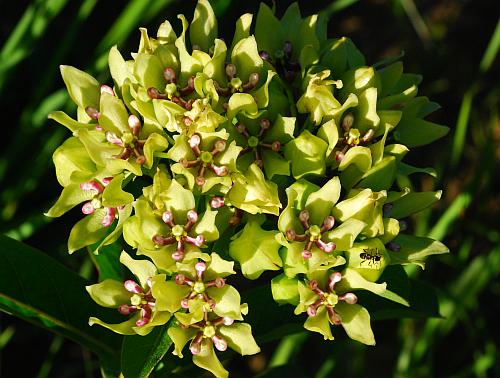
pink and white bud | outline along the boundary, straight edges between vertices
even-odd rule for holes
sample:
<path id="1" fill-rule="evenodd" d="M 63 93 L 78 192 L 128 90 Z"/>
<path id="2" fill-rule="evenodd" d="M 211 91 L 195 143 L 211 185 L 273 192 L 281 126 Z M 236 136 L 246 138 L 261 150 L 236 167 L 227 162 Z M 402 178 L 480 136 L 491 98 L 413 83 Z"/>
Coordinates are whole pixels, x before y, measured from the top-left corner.
<path id="1" fill-rule="evenodd" d="M 80 188 L 87 191 L 89 190 L 93 190 L 97 192 L 98 193 L 102 193 L 103 189 L 104 189 L 102 185 L 98 182 L 95 180 L 94 180 L 80 184 Z"/>
<path id="2" fill-rule="evenodd" d="M 222 323 L 223 325 L 228 326 L 232 325 L 234 323 L 234 319 L 231 318 L 226 316 L 222 318 L 223 322 Z"/>
<path id="3" fill-rule="evenodd" d="M 198 355 L 201 351 L 201 344 L 203 339 L 203 335 L 201 332 L 197 334 L 190 344 L 189 348 L 192 354 L 194 355 Z"/>
<path id="4" fill-rule="evenodd" d="M 97 124 L 96 123 L 95 128 L 97 131 L 103 131 L 103 129 L 101 125 Z"/>
<path id="5" fill-rule="evenodd" d="M 175 278 L 175 280 L 176 284 L 180 285 L 184 285 L 186 282 L 186 276 L 183 274 L 177 274 Z"/>
<path id="6" fill-rule="evenodd" d="M 301 256 L 305 259 L 306 259 L 306 260 L 311 258 L 312 256 L 312 252 L 308 250 L 304 250 L 301 252 Z"/>
<path id="7" fill-rule="evenodd" d="M 315 307 L 311 305 L 310 304 L 307 308 L 307 314 L 310 316 L 316 316 L 317 312 Z"/>
<path id="8" fill-rule="evenodd" d="M 189 307 L 189 299 L 187 298 L 183 298 L 180 303 L 181 307 L 185 309 L 188 309 Z"/>
<path id="9" fill-rule="evenodd" d="M 225 286 L 225 279 L 221 277 L 217 277 L 214 281 L 214 283 L 217 288 L 221 288 Z"/>
<path id="10" fill-rule="evenodd" d="M 342 319 L 340 315 L 336 312 L 334 311 L 332 307 L 328 306 L 327 305 L 327 310 L 328 316 L 332 324 L 333 323 L 335 325 L 340 325 L 342 321 Z"/>
<path id="11" fill-rule="evenodd" d="M 216 349 L 222 352 L 226 350 L 228 346 L 226 341 L 223 338 L 216 335 L 215 335 L 211 338 Z"/>
<path id="12" fill-rule="evenodd" d="M 211 208 L 216 209 L 223 207 L 225 205 L 225 201 L 223 197 L 218 196 L 214 196 L 210 201 L 210 204 Z"/>
<path id="13" fill-rule="evenodd" d="M 218 176 L 226 176 L 229 172 L 228 168 L 225 166 L 220 166 L 212 165 L 211 167 L 214 173 Z"/>
<path id="14" fill-rule="evenodd" d="M 332 216 L 328 216 L 324 219 L 322 227 L 322 232 L 328 231 L 332 229 L 334 227 L 335 223 L 335 218 Z"/>
<path id="15" fill-rule="evenodd" d="M 178 262 L 182 260 L 184 257 L 184 251 L 180 250 L 177 250 L 171 254 L 171 256 L 173 260 Z"/>
<path id="16" fill-rule="evenodd" d="M 329 253 L 335 250 L 336 246 L 336 244 L 332 242 L 324 243 L 321 239 L 317 239 L 316 242 L 317 246 L 322 250 L 327 253 Z"/>
<path id="17" fill-rule="evenodd" d="M 126 280 L 124 283 L 124 287 L 127 291 L 132 293 L 139 294 L 143 293 L 143 290 L 135 281 L 131 280 Z"/>
<path id="18" fill-rule="evenodd" d="M 205 178 L 201 176 L 199 176 L 195 178 L 195 181 L 196 185 L 201 186 L 203 186 L 205 183 Z"/>
<path id="19" fill-rule="evenodd" d="M 199 146 L 201 142 L 201 138 L 199 134 L 193 134 L 189 140 L 189 144 L 191 148 L 194 148 Z"/>
<path id="20" fill-rule="evenodd" d="M 273 141 L 271 145 L 271 149 L 275 152 L 276 152 L 280 151 L 281 147 L 281 143 L 278 141 Z"/>
<path id="21" fill-rule="evenodd" d="M 194 210 L 189 210 L 187 213 L 187 220 L 192 223 L 196 223 L 198 219 L 198 213 Z"/>
<path id="22" fill-rule="evenodd" d="M 128 119 L 128 124 L 131 131 L 133 135 L 138 136 L 141 130 L 141 123 L 138 117 L 132 114 L 131 114 Z"/>
<path id="23" fill-rule="evenodd" d="M 100 93 L 103 94 L 103 93 L 107 93 L 113 96 L 115 96 L 115 92 L 114 91 L 110 86 L 106 85 L 101 85 L 100 89 Z"/>
<path id="24" fill-rule="evenodd" d="M 204 272 L 206 271 L 206 264 L 203 262 L 199 262 L 195 264 L 195 267 L 194 267 L 197 273 L 198 277 L 202 277 Z"/>
<path id="25" fill-rule="evenodd" d="M 334 289 L 335 284 L 341 281 L 342 277 L 342 274 L 339 272 L 335 272 L 331 274 L 328 280 L 327 284 L 330 291 L 333 291 Z"/>
<path id="26" fill-rule="evenodd" d="M 107 131 L 105 134 L 106 140 L 110 143 L 123 147 L 124 145 L 123 141 L 114 133 Z"/>
<path id="27" fill-rule="evenodd" d="M 165 210 L 162 215 L 162 219 L 164 223 L 170 226 L 170 225 L 176 225 L 174 224 L 173 224 L 174 218 L 174 216 L 172 212 L 168 210 Z"/>
<path id="28" fill-rule="evenodd" d="M 96 120 L 100 117 L 100 112 L 96 109 L 92 107 L 89 106 L 85 108 L 85 111 L 90 118 Z"/>
<path id="29" fill-rule="evenodd" d="M 350 293 L 346 293 L 340 296 L 339 295 L 339 299 L 347 303 L 348 304 L 353 304 L 357 303 L 358 298 L 357 297 L 354 293 L 348 292 Z"/>
<path id="30" fill-rule="evenodd" d="M 128 315 L 138 310 L 136 306 L 126 305 L 128 304 L 122 304 L 117 309 L 120 314 L 124 315 Z"/>
<path id="31" fill-rule="evenodd" d="M 223 140 L 218 140 L 214 145 L 214 150 L 218 152 L 221 152 L 225 150 L 226 146 L 226 142 Z"/>
<path id="32" fill-rule="evenodd" d="M 294 241 L 296 237 L 296 232 L 292 229 L 288 229 L 290 230 L 287 230 L 285 234 L 287 239 L 287 240 L 292 241 Z"/>
<path id="33" fill-rule="evenodd" d="M 116 208 L 106 207 L 105 210 L 106 213 L 103 218 L 101 222 L 101 223 L 104 227 L 108 227 L 109 226 L 114 222 L 116 215 L 117 211 Z"/>
<path id="34" fill-rule="evenodd" d="M 86 215 L 92 214 L 94 211 L 95 210 L 91 202 L 90 201 L 85 203 L 84 203 L 82 207 L 82 213 Z"/>
<path id="35" fill-rule="evenodd" d="M 105 186 L 106 186 L 112 181 L 113 177 L 106 177 L 101 180 L 101 181 L 104 187 Z"/>
<path id="36" fill-rule="evenodd" d="M 189 243 L 198 247 L 204 246 L 203 245 L 205 240 L 203 235 L 197 235 L 195 238 L 188 236 L 185 237 L 185 241 Z"/>

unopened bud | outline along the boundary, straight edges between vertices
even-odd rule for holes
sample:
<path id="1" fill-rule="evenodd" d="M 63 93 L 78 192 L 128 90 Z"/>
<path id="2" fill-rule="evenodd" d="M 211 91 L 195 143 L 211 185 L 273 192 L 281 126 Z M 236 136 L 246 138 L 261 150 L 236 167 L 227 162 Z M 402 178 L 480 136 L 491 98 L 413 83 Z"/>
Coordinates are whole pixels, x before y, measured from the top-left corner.
<path id="1" fill-rule="evenodd" d="M 210 207 L 214 209 L 217 209 L 222 207 L 226 204 L 225 203 L 224 197 L 216 196 L 210 199 Z"/>
<path id="2" fill-rule="evenodd" d="M 212 338 L 212 340 L 216 349 L 223 352 L 223 351 L 227 350 L 227 343 L 223 338 L 216 335 L 215 334 Z"/>
<path id="3" fill-rule="evenodd" d="M 189 144 L 191 148 L 194 148 L 199 146 L 201 142 L 201 138 L 199 134 L 194 134 L 190 137 L 189 142 Z"/>
<path id="4" fill-rule="evenodd" d="M 347 113 L 346 115 L 345 113 L 342 123 L 342 128 L 346 131 L 350 130 L 352 128 L 354 121 L 354 117 L 352 113 Z"/>
<path id="5" fill-rule="evenodd" d="M 91 202 L 90 201 L 83 204 L 82 209 L 82 213 L 86 215 L 92 214 L 94 211 L 95 210 Z"/>
<path id="6" fill-rule="evenodd" d="M 198 218 L 198 213 L 194 210 L 189 210 L 187 213 L 187 220 L 192 223 L 193 223 L 197 222 Z"/>
<path id="7" fill-rule="evenodd" d="M 162 215 L 162 219 L 165 224 L 169 224 L 173 222 L 174 218 L 173 213 L 171 211 L 167 210 L 165 211 L 164 211 Z"/>
<path id="8" fill-rule="evenodd" d="M 221 277 L 217 277 L 214 282 L 216 287 L 219 288 L 221 288 L 225 286 L 225 279 Z"/>
<path id="9" fill-rule="evenodd" d="M 124 288 L 128 291 L 132 293 L 138 294 L 143 293 L 143 291 L 142 289 L 135 281 L 131 280 L 126 280 L 124 283 Z"/>
<path id="10" fill-rule="evenodd" d="M 346 302 L 348 304 L 353 304 L 357 303 L 358 298 L 357 297 L 354 293 L 346 293 L 340 296 L 339 295 L 339 299 Z"/>
<path id="11" fill-rule="evenodd" d="M 197 272 L 198 276 L 201 276 L 206 270 L 206 266 L 205 262 L 199 262 L 195 264 L 195 269 Z"/>
<path id="12" fill-rule="evenodd" d="M 307 314 L 310 316 L 316 316 L 317 312 L 315 307 L 311 305 L 307 307 Z"/>
<path id="13" fill-rule="evenodd" d="M 230 63 L 226 65 L 225 70 L 226 74 L 230 80 L 231 79 L 234 78 L 237 72 L 236 66 L 234 64 Z"/>
<path id="14" fill-rule="evenodd" d="M 164 69 L 163 74 L 164 78 L 167 83 L 176 83 L 176 79 L 177 79 L 175 71 L 170 67 L 168 67 Z"/>
<path id="15" fill-rule="evenodd" d="M 98 119 L 100 115 L 100 112 L 96 109 L 92 107 L 89 106 L 85 108 L 85 111 L 90 118 L 95 120 L 99 120 Z"/>

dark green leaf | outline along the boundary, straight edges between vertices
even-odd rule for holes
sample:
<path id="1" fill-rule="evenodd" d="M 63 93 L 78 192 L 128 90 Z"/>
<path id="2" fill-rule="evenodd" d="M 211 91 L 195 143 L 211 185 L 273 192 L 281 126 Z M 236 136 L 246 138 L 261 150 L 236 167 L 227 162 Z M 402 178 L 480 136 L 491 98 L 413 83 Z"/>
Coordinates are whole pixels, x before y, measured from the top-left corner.
<path id="1" fill-rule="evenodd" d="M 102 359 L 107 361 L 107 365 L 117 369 L 118 356 L 116 352 L 118 350 L 121 337 L 99 328 L 92 328 L 88 326 L 88 317 L 93 316 L 110 316 L 109 311 L 95 304 L 85 291 L 85 286 L 89 284 L 86 280 L 43 253 L 29 246 L 4 236 L 0 234 L 0 309 L 6 312 L 69 338 L 96 352 Z"/>
<path id="2" fill-rule="evenodd" d="M 125 378 L 144 378 L 149 376 L 155 367 L 163 357 L 173 343 L 167 334 L 168 324 L 160 327 L 155 327 L 152 332 L 145 336 L 136 335 L 132 336 L 127 336 L 123 339 L 121 360 L 122 372 Z"/>

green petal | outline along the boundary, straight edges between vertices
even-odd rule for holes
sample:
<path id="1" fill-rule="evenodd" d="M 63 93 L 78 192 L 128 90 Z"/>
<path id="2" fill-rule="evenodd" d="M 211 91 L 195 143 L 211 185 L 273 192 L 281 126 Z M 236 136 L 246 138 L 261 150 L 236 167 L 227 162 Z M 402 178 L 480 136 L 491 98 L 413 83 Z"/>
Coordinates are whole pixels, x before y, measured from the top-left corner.
<path id="1" fill-rule="evenodd" d="M 199 0 L 195 9 L 193 19 L 189 28 L 190 34 L 190 42 L 199 46 L 203 51 L 208 52 L 213 45 L 214 40 L 217 36 L 217 20 L 210 4 L 208 0 Z"/>
<path id="2" fill-rule="evenodd" d="M 242 232 L 229 244 L 229 253 L 231 257 L 240 263 L 242 272 L 245 277 L 251 279 L 256 279 L 266 270 L 278 270 L 282 265 L 281 259 L 278 253 L 281 246 L 275 239 L 276 231 L 264 231 L 256 221 L 249 221 L 245 226 Z"/>
<path id="3" fill-rule="evenodd" d="M 192 75 L 197 72 L 202 71 L 203 67 L 198 61 L 189 54 L 186 48 L 185 35 L 188 27 L 188 23 L 183 15 L 178 15 L 178 18 L 181 20 L 183 29 L 181 34 L 175 42 L 175 46 L 177 47 L 181 64 L 181 69 L 180 82 L 184 82 Z"/>
<path id="4" fill-rule="evenodd" d="M 68 91 L 70 97 L 80 108 L 84 109 L 89 106 L 99 109 L 100 86 L 98 81 L 90 75 L 74 67 L 70 66 L 60 65 L 60 71 L 63 79 Z"/>
<path id="5" fill-rule="evenodd" d="M 279 153 L 273 151 L 265 150 L 262 153 L 263 168 L 267 178 L 270 180 L 276 175 L 290 176 L 290 162 L 284 159 Z M 243 156 L 247 156 L 251 154 L 246 154 Z"/>
<path id="6" fill-rule="evenodd" d="M 123 226 L 125 222 L 130 216 L 132 212 L 132 205 L 128 204 L 122 208 L 118 208 L 118 221 L 115 227 L 115 229 L 104 238 L 99 245 L 93 252 L 98 255 L 102 247 L 113 243 L 117 240 L 122 236 Z"/>
<path id="7" fill-rule="evenodd" d="M 346 268 L 342 275 L 342 280 L 336 285 L 335 290 L 340 293 L 344 293 L 349 291 L 359 289 L 367 290 L 376 294 L 383 294 L 386 290 L 387 285 L 384 283 L 380 284 L 374 283 L 366 279 L 359 273 L 355 270 L 350 268 Z"/>
<path id="8" fill-rule="evenodd" d="M 102 205 L 106 207 L 116 207 L 132 203 L 134 199 L 133 195 L 129 193 L 122 190 L 122 184 L 125 177 L 121 174 L 114 177 L 111 181 L 105 188 L 102 195 Z"/>
<path id="9" fill-rule="evenodd" d="M 99 122 L 105 130 L 113 132 L 119 135 L 126 132 L 130 132 L 130 129 L 128 125 L 128 112 L 123 102 L 116 97 L 107 93 L 101 94 L 100 108 L 101 110 L 99 118 Z"/>
<path id="10" fill-rule="evenodd" d="M 231 51 L 233 50 L 235 45 L 241 40 L 248 37 L 250 34 L 250 29 L 252 22 L 253 15 L 249 13 L 244 14 L 237 20 L 235 30 L 234 36 L 231 45 Z"/>
<path id="11" fill-rule="evenodd" d="M 95 164 L 89 156 L 85 147 L 77 137 L 70 137 L 60 146 L 56 149 L 53 155 L 53 159 L 56 171 L 57 179 L 61 186 L 65 187 L 73 182 L 72 178 L 73 172 L 81 172 L 85 174 L 90 174 L 96 171 L 96 167 Z"/>
<path id="12" fill-rule="evenodd" d="M 186 215 L 189 210 L 195 209 L 196 203 L 193 194 L 190 190 L 185 189 L 174 179 L 171 183 L 167 191 L 163 193 L 162 198 L 164 202 L 166 208 L 173 212 L 175 221 L 179 224 L 185 224 Z"/>
<path id="13" fill-rule="evenodd" d="M 235 320 L 242 320 L 241 309 L 241 298 L 239 293 L 232 285 L 226 285 L 221 288 L 212 287 L 207 289 L 207 293 L 210 298 L 216 301 L 216 305 L 213 310 L 218 316 L 223 317 L 227 316 Z"/>
<path id="14" fill-rule="evenodd" d="M 212 342 L 208 339 L 204 339 L 201 346 L 201 350 L 199 354 L 193 356 L 193 363 L 198 366 L 204 369 L 209 371 L 213 374 L 218 378 L 227 378 L 229 375 L 228 371 L 222 365 L 216 355 L 214 351 Z"/>
<path id="15" fill-rule="evenodd" d="M 166 138 L 156 133 L 151 133 L 147 139 L 143 149 L 146 160 L 144 165 L 147 169 L 151 169 L 153 165 L 154 161 L 154 152 L 161 152 L 165 150 L 168 146 L 168 142 Z"/>
<path id="16" fill-rule="evenodd" d="M 343 74 L 346 70 L 356 68 L 365 65 L 365 60 L 361 52 L 356 47 L 352 41 L 349 38 L 344 37 L 332 41 L 330 46 L 326 48 L 326 50 L 321 60 L 321 64 L 332 68 L 332 71 L 339 75 Z"/>
<path id="17" fill-rule="evenodd" d="M 325 340 L 333 340 L 334 338 L 331 332 L 330 324 L 325 306 L 321 306 L 318 310 L 316 316 L 309 316 L 304 324 L 304 328 L 308 329 L 308 330 L 322 334 Z"/>
<path id="18" fill-rule="evenodd" d="M 68 211 L 75 206 L 85 201 L 91 200 L 95 196 L 96 192 L 92 190 L 81 190 L 80 185 L 75 183 L 69 185 L 64 188 L 60 196 L 54 205 L 49 209 L 45 215 L 49 217 L 58 217 L 62 215 Z"/>
<path id="19" fill-rule="evenodd" d="M 194 229 L 194 234 L 203 234 L 206 242 L 214 241 L 219 239 L 219 232 L 215 224 L 215 220 L 218 212 L 213 210 L 209 207 L 207 207 L 201 218 L 196 225 Z"/>
<path id="20" fill-rule="evenodd" d="M 328 143 L 328 147 L 324 156 L 329 157 L 332 152 L 337 144 L 339 138 L 338 129 L 334 119 L 332 119 L 321 126 L 318 131 L 317 136 L 319 137 Z"/>
<path id="21" fill-rule="evenodd" d="M 134 326 L 133 329 L 138 335 L 144 336 L 148 334 L 152 331 L 155 326 L 158 326 L 166 324 L 170 319 L 171 318 L 171 314 L 167 312 L 164 312 L 154 311 L 153 314 L 151 321 L 145 325 L 140 327 Z"/>
<path id="22" fill-rule="evenodd" d="M 106 323 L 97 318 L 93 317 L 89 318 L 89 325 L 91 326 L 97 324 L 109 329 L 114 332 L 123 335 L 132 335 L 136 334 L 133 328 L 138 318 L 138 315 L 136 315 L 124 322 L 116 324 L 112 324 Z"/>
<path id="23" fill-rule="evenodd" d="M 260 348 L 256 343 L 251 330 L 251 326 L 246 323 L 235 323 L 230 326 L 220 326 L 220 332 L 221 334 L 227 342 L 229 347 L 237 352 L 242 355 L 252 355 L 260 352 Z"/>
<path id="24" fill-rule="evenodd" d="M 351 165 L 355 166 L 362 172 L 366 172 L 372 166 L 372 161 L 371 152 L 369 148 L 361 146 L 356 146 L 349 149 L 342 160 L 339 166 L 339 170 L 342 171 Z"/>
<path id="25" fill-rule="evenodd" d="M 247 82 L 251 73 L 261 73 L 263 65 L 263 61 L 259 54 L 259 52 L 256 41 L 254 36 L 250 36 L 239 41 L 234 47 L 231 54 L 231 61 L 236 65 L 237 71 L 237 75 L 243 82 Z"/>
<path id="26" fill-rule="evenodd" d="M 333 177 L 317 191 L 309 195 L 306 202 L 305 207 L 310 213 L 310 220 L 311 224 L 322 226 L 321 225 L 324 219 L 330 214 L 333 207 L 337 202 L 340 197 L 341 187 L 340 181 L 338 177 Z"/>
<path id="27" fill-rule="evenodd" d="M 121 88 L 125 80 L 126 79 L 131 76 L 127 65 L 116 45 L 110 49 L 108 56 L 108 63 L 111 75 L 113 79 L 119 88 Z"/>
<path id="28" fill-rule="evenodd" d="M 367 239 L 361 242 L 355 243 L 346 253 L 346 257 L 348 260 L 348 266 L 356 271 L 366 279 L 373 282 L 377 281 L 385 268 L 390 262 L 390 257 L 383 243 L 379 239 L 375 238 L 373 239 Z"/>
<path id="29" fill-rule="evenodd" d="M 352 305 L 340 302 L 336 305 L 335 309 L 343 319 L 341 324 L 350 338 L 367 345 L 375 345 L 375 340 L 370 323 L 370 316 L 367 310 L 362 306 L 355 304 Z"/>
<path id="30" fill-rule="evenodd" d="M 298 283 L 298 279 L 294 278 L 288 278 L 285 274 L 281 274 L 271 279 L 271 287 L 273 298 L 278 304 L 287 304 L 297 305 L 299 302 Z"/>
<path id="31" fill-rule="evenodd" d="M 166 281 L 155 276 L 153 279 L 153 284 L 152 293 L 156 300 L 156 311 L 167 311 L 173 313 L 181 309 L 181 300 L 187 296 L 190 292 L 190 288 L 185 285 L 179 285 L 174 282 L 176 281 Z"/>
<path id="32" fill-rule="evenodd" d="M 269 53 L 274 60 L 274 55 L 277 50 L 281 50 L 283 47 L 284 39 L 282 23 L 278 20 L 271 9 L 265 3 L 261 2 L 260 5 L 256 20 L 255 35 L 259 48 Z M 297 30 L 293 31 L 297 33 Z"/>
<path id="33" fill-rule="evenodd" d="M 254 98 L 251 94 L 245 93 L 235 93 L 229 98 L 228 105 L 227 114 L 227 118 L 231 120 L 239 113 L 241 113 L 251 118 L 256 118 L 258 115 L 258 106 Z"/>
<path id="34" fill-rule="evenodd" d="M 68 242 L 68 252 L 71 253 L 84 247 L 95 243 L 105 236 L 107 232 L 107 228 L 102 225 L 101 223 L 105 213 L 103 209 L 96 209 L 93 214 L 86 216 L 74 225 L 71 230 Z"/>
<path id="35" fill-rule="evenodd" d="M 174 348 L 173 354 L 183 358 L 182 350 L 189 340 L 195 337 L 197 330 L 191 328 L 185 329 L 178 327 L 173 326 L 168 328 L 167 333 L 168 335 L 174 343 L 175 350 Z"/>
<path id="36" fill-rule="evenodd" d="M 206 280 L 212 280 L 218 277 L 226 277 L 232 274 L 235 274 L 234 267 L 234 262 L 225 260 L 220 257 L 217 253 L 213 252 L 210 256 L 211 260 L 209 265 L 204 275 Z"/>
<path id="37" fill-rule="evenodd" d="M 138 53 L 135 57 L 135 61 L 133 71 L 135 77 L 140 84 L 142 86 L 147 90 L 148 88 L 153 87 L 161 91 L 165 88 L 165 83 L 163 77 L 163 68 L 158 56 L 142 53 Z"/>
<path id="38" fill-rule="evenodd" d="M 55 112 L 51 112 L 48 116 L 49 119 L 52 119 L 66 127 L 72 132 L 76 131 L 81 128 L 84 127 L 91 127 L 94 125 L 90 125 L 86 123 L 79 122 L 75 120 L 70 117 L 65 113 L 61 111 L 53 111 Z"/>
<path id="39" fill-rule="evenodd" d="M 129 303 L 131 295 L 128 291 L 126 291 L 122 282 L 111 279 L 107 279 L 99 283 L 87 286 L 86 285 L 86 290 L 95 302 L 101 306 L 111 308 L 118 308 L 120 305 Z"/>
<path id="40" fill-rule="evenodd" d="M 345 251 L 352 247 L 353 243 L 356 238 L 362 231 L 365 227 L 366 223 L 356 219 L 347 219 L 347 220 L 331 231 L 327 233 L 325 238 L 329 241 L 333 241 L 336 245 L 336 251 Z"/>
<path id="41" fill-rule="evenodd" d="M 120 256 L 120 262 L 125 266 L 132 272 L 135 277 L 137 277 L 142 287 L 145 288 L 147 287 L 147 279 L 155 276 L 157 271 L 156 267 L 150 261 L 146 260 L 136 260 L 132 258 L 123 250 Z M 160 280 L 161 278 L 165 279 L 165 277 L 159 277 L 158 275 L 157 280 Z"/>
<path id="42" fill-rule="evenodd" d="M 328 146 L 326 142 L 310 133 L 309 131 L 305 130 L 298 137 L 286 144 L 284 148 L 284 154 L 286 159 L 291 161 L 293 176 L 297 179 L 307 175 L 324 175 L 326 167 L 325 164 L 325 156 Z"/>

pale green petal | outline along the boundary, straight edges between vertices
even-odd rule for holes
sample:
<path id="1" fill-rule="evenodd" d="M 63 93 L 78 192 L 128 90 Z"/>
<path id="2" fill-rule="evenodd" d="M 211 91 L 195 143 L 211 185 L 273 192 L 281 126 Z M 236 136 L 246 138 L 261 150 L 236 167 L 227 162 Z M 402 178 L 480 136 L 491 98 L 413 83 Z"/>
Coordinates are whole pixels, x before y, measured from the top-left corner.
<path id="1" fill-rule="evenodd" d="M 355 304 L 348 304 L 340 302 L 336 305 L 335 309 L 340 315 L 342 320 L 341 324 L 350 338 L 367 345 L 375 345 L 375 340 L 370 323 L 370 316 L 367 310 L 362 306 Z"/>
<path id="2" fill-rule="evenodd" d="M 163 279 L 159 279 L 157 276 L 153 278 L 153 284 L 152 293 L 156 300 L 156 310 L 161 311 L 168 311 L 173 313 L 181 309 L 181 300 L 186 297 L 187 297 L 191 290 L 189 286 L 185 285 L 179 285 L 174 282 L 176 281 L 166 281 Z"/>
<path id="3" fill-rule="evenodd" d="M 282 304 L 289 303 L 287 304 L 297 305 L 299 301 L 298 284 L 298 279 L 294 278 L 288 278 L 285 274 L 281 274 L 271 279 L 271 287 L 273 298 L 278 304 Z"/>
<path id="4" fill-rule="evenodd" d="M 204 237 L 206 242 L 214 241 L 219 238 L 219 232 L 215 224 L 215 222 L 218 211 L 213 210 L 209 207 L 207 207 L 201 218 L 196 225 L 194 229 L 194 234 L 202 234 Z"/>
<path id="5" fill-rule="evenodd" d="M 356 219 L 347 219 L 347 220 L 331 231 L 327 233 L 325 238 L 329 241 L 333 241 L 336 245 L 336 251 L 345 251 L 352 247 L 353 243 L 356 238 L 362 231 L 365 227 L 366 223 Z"/>
<path id="6" fill-rule="evenodd" d="M 239 41 L 234 47 L 231 54 L 231 61 L 236 65 L 237 71 L 237 75 L 243 82 L 247 82 L 251 73 L 260 73 L 263 66 L 263 61 L 259 54 L 259 52 L 256 41 L 254 36 L 249 36 Z M 228 116 L 228 118 L 232 118 Z"/>
<path id="7" fill-rule="evenodd" d="M 114 177 L 111 181 L 105 188 L 102 194 L 102 205 L 106 207 L 116 207 L 132 203 L 134 199 L 133 195 L 129 193 L 122 190 L 122 184 L 125 177 L 121 174 Z"/>
<path id="8" fill-rule="evenodd" d="M 90 215 L 88 215 L 75 224 L 71 230 L 68 242 L 68 252 L 71 253 L 84 247 L 95 243 L 106 236 L 108 230 L 101 223 L 105 214 L 104 209 L 97 209 Z"/>
<path id="9" fill-rule="evenodd" d="M 211 261 L 204 275 L 206 280 L 210 280 L 214 279 L 218 277 L 226 277 L 232 274 L 235 274 L 234 267 L 234 262 L 225 260 L 220 257 L 217 253 L 213 252 L 210 256 Z"/>
<path id="10" fill-rule="evenodd" d="M 139 319 L 139 315 L 137 314 L 126 321 L 116 324 L 112 324 L 106 323 L 99 319 L 94 317 L 89 317 L 89 325 L 91 326 L 97 324 L 109 329 L 114 332 L 123 335 L 135 335 L 136 333 L 133 328 L 135 326 L 135 322 Z"/>
<path id="11" fill-rule="evenodd" d="M 108 93 L 102 93 L 100 101 L 100 110 L 99 123 L 106 131 L 110 131 L 119 135 L 126 132 L 130 132 L 130 129 L 128 125 L 128 120 L 129 114 L 123 102 L 116 97 Z"/>
<path id="12" fill-rule="evenodd" d="M 197 330 L 191 328 L 185 329 L 178 327 L 173 326 L 168 328 L 167 333 L 168 335 L 174 343 L 174 349 L 173 354 L 183 359 L 182 351 L 184 347 L 189 341 L 195 337 Z"/>
<path id="13" fill-rule="evenodd" d="M 115 44 L 110 50 L 108 56 L 108 63 L 111 75 L 117 86 L 121 88 L 124 82 L 131 74 L 128 69 L 128 67 L 124 59 Z"/>
<path id="14" fill-rule="evenodd" d="M 75 137 L 70 137 L 60 146 L 56 149 L 53 155 L 53 161 L 55 166 L 57 179 L 61 186 L 65 187 L 72 183 L 72 174 L 75 172 L 90 174 L 96 171 L 96 166 L 90 157 L 85 147 L 79 139 Z"/>
<path id="15" fill-rule="evenodd" d="M 310 223 L 316 225 L 320 226 L 325 218 L 330 214 L 333 207 L 337 202 L 340 197 L 341 187 L 340 181 L 338 177 L 334 177 L 327 182 L 317 191 L 309 195 L 305 204 L 305 208 L 310 212 Z"/>
<path id="16" fill-rule="evenodd" d="M 308 329 L 308 330 L 322 334 L 325 340 L 333 340 L 334 338 L 331 331 L 330 324 L 327 312 L 325 306 L 321 306 L 318 310 L 316 316 L 309 316 L 304 324 L 304 328 Z"/>
<path id="17" fill-rule="evenodd" d="M 285 158 L 291 162 L 293 176 L 297 179 L 307 175 L 324 175 L 326 166 L 325 163 L 325 156 L 328 146 L 326 142 L 310 133 L 308 130 L 304 130 L 298 137 L 286 144 L 284 151 Z"/>
<path id="18" fill-rule="evenodd" d="M 61 65 L 60 68 L 61 75 L 66 85 L 69 94 L 71 98 L 80 108 L 84 109 L 89 106 L 99 109 L 100 86 L 97 80 L 90 75 L 74 67 L 70 66 Z"/>
<path id="19" fill-rule="evenodd" d="M 221 334 L 227 342 L 229 347 L 237 352 L 242 355 L 252 355 L 260 352 L 260 348 L 256 343 L 251 330 L 251 326 L 246 323 L 235 323 L 230 326 L 220 326 L 220 332 Z"/>
<path id="20" fill-rule="evenodd" d="M 214 40 L 217 36 L 217 20 L 209 1 L 207 0 L 199 0 L 195 9 L 193 19 L 189 28 L 191 43 L 199 46 L 201 50 L 207 52 L 212 47 Z"/>
<path id="21" fill-rule="evenodd" d="M 193 363 L 201 368 L 209 371 L 213 374 L 218 378 L 227 378 L 229 375 L 228 371 L 222 365 L 216 355 L 211 340 L 205 339 L 202 343 L 201 350 L 199 354 L 193 356 Z"/>
<path id="22" fill-rule="evenodd" d="M 155 266 L 150 261 L 146 260 L 136 260 L 132 258 L 123 250 L 120 256 L 120 262 L 130 270 L 139 281 L 141 286 L 146 289 L 147 285 L 147 279 L 156 275 L 157 270 Z M 158 280 L 165 279 L 164 275 L 155 277 Z"/>
<path id="23" fill-rule="evenodd" d="M 241 303 L 241 298 L 239 293 L 232 285 L 226 285 L 221 288 L 212 287 L 207 289 L 207 293 L 210 298 L 216 301 L 217 304 L 213 310 L 218 316 L 223 317 L 227 316 L 235 320 L 242 320 L 241 309 L 240 305 Z"/>
<path id="24" fill-rule="evenodd" d="M 68 211 L 75 206 L 85 201 L 91 200 L 96 194 L 96 192 L 92 190 L 82 190 L 79 184 L 70 184 L 64 188 L 61 194 L 55 204 L 49 209 L 45 215 L 49 217 L 58 217 L 62 215 Z"/>
<path id="25" fill-rule="evenodd" d="M 140 327 L 134 326 L 133 329 L 138 335 L 144 336 L 148 334 L 152 331 L 155 326 L 158 326 L 166 324 L 170 319 L 172 315 L 168 312 L 164 312 L 154 311 L 153 314 L 151 321 L 145 325 Z"/>
<path id="26" fill-rule="evenodd" d="M 367 280 L 363 276 L 353 269 L 347 268 L 343 273 L 341 281 L 335 287 L 336 291 L 342 293 L 347 292 L 351 290 L 360 289 L 367 290 L 376 294 L 382 294 L 386 291 L 387 283 L 378 284 Z"/>
<path id="27" fill-rule="evenodd" d="M 130 299 L 131 295 L 124 287 L 123 282 L 111 279 L 107 279 L 99 283 L 87 286 L 86 287 L 87 291 L 95 302 L 101 306 L 111 308 L 117 308 L 121 305 L 130 303 Z"/>

